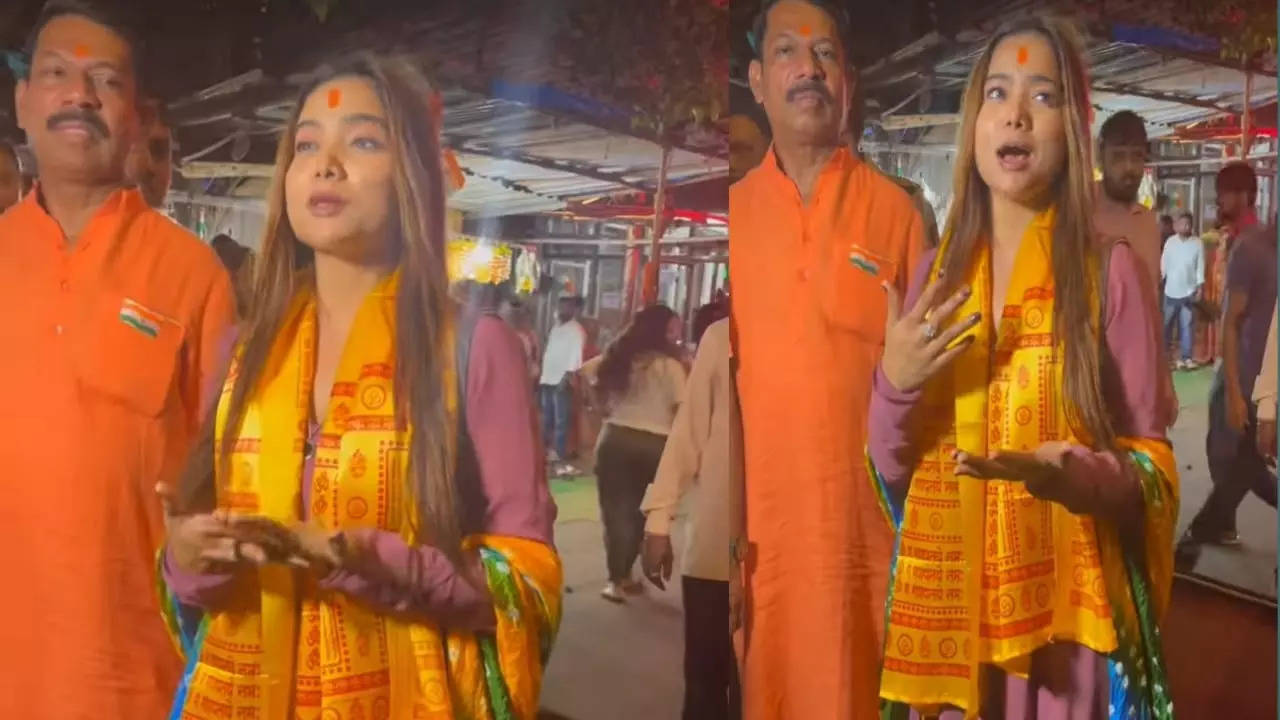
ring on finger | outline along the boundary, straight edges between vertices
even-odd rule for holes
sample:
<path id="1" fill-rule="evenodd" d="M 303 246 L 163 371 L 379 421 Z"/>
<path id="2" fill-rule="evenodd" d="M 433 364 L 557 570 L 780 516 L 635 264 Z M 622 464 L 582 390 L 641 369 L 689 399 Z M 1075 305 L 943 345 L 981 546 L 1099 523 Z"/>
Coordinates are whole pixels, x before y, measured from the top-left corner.
<path id="1" fill-rule="evenodd" d="M 935 339 L 938 333 L 938 327 L 932 323 L 926 323 L 923 327 L 923 336 L 928 341 Z"/>

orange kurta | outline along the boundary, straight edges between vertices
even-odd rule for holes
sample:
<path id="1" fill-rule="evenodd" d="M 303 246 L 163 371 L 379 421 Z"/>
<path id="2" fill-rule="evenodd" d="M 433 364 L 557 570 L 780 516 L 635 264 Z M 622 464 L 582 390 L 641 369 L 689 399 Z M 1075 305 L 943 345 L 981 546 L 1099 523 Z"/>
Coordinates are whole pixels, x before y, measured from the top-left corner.
<path id="1" fill-rule="evenodd" d="M 155 555 L 163 540 L 163 516 L 153 485 L 172 476 L 185 458 L 213 388 L 235 309 L 229 279 L 211 250 L 185 230 L 148 208 L 138 192 L 121 190 L 109 197 L 69 250 L 60 227 L 42 208 L 35 192 L 0 218 L 0 287 L 5 319 L 0 325 L 0 373 L 7 393 L 0 415 L 0 464 L 4 469 L 4 500 L 0 504 L 0 538 L 8 549 L 5 572 L 10 582 L 0 596 L 0 717 L 36 720 L 153 720 L 166 716 L 181 671 L 180 658 L 161 618 L 153 574 Z"/>
<path id="2" fill-rule="evenodd" d="M 739 352 L 738 386 L 742 405 L 746 478 L 746 654 L 743 684 L 745 720 L 860 720 L 873 717 L 877 706 L 878 672 L 892 541 L 865 473 L 863 455 L 872 376 L 882 350 L 886 300 L 881 281 L 893 282 L 903 294 L 922 247 L 922 222 L 906 193 L 843 148 L 825 166 L 806 204 L 792 181 L 779 170 L 774 152 L 730 190 L 730 239 L 732 307 Z"/>

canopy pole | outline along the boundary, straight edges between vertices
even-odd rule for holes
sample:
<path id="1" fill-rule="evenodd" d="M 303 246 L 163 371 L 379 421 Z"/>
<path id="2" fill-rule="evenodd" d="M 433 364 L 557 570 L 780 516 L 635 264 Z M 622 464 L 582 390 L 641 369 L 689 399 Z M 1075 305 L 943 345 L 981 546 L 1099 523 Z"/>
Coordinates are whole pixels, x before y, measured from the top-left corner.
<path id="1" fill-rule="evenodd" d="M 644 289 L 644 302 L 645 306 L 657 303 L 658 295 L 659 276 L 661 261 L 660 242 L 666 231 L 665 202 L 666 185 L 671 149 L 669 145 L 663 144 L 656 195 L 654 201 L 654 220 L 649 259 L 646 269 Z"/>

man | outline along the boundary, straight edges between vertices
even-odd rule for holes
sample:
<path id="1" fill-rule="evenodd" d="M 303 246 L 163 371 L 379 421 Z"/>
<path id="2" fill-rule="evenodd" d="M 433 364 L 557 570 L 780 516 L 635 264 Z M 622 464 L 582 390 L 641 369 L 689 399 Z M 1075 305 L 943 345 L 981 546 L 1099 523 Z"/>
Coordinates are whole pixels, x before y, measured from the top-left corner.
<path id="1" fill-rule="evenodd" d="M 1191 234 L 1193 219 L 1191 214 L 1184 212 L 1179 217 L 1175 225 L 1175 234 L 1165 240 L 1161 257 L 1160 270 L 1164 285 L 1164 347 L 1171 345 L 1176 323 L 1181 353 L 1176 366 L 1180 370 L 1191 369 L 1196 366 L 1192 358 L 1192 347 L 1194 336 L 1194 304 L 1201 300 L 1205 276 L 1204 245 L 1200 237 Z"/>
<path id="2" fill-rule="evenodd" d="M 172 180 L 171 132 L 163 116 L 163 106 L 159 100 L 152 99 L 141 103 L 141 120 L 142 132 L 130 151 L 126 172 L 131 182 L 137 186 L 150 206 L 157 209 L 163 208 Z"/>
<path id="3" fill-rule="evenodd" d="M 0 141 L 0 213 L 17 203 L 20 197 L 22 188 L 22 180 L 16 148 L 7 141 Z"/>
<path id="4" fill-rule="evenodd" d="M 758 165 L 768 149 L 769 141 L 761 127 L 751 115 L 743 113 L 731 115 L 728 120 L 729 127 L 730 159 L 729 175 L 731 184 L 737 182 L 749 171 Z"/>
<path id="5" fill-rule="evenodd" d="M 736 334 L 737 383 L 744 425 L 745 503 L 744 598 L 744 717 L 748 720 L 807 718 L 854 720 L 877 715 L 879 663 L 893 533 L 879 513 L 863 455 L 871 381 L 883 340 L 887 283 L 903 290 L 923 247 L 921 220 L 904 191 L 851 153 L 844 124 L 855 77 L 844 45 L 849 21 L 835 0 L 766 0 L 754 26 L 750 87 L 767 114 L 775 142 L 761 164 L 730 189 L 731 314 Z"/>
<path id="6" fill-rule="evenodd" d="M 1148 147 L 1145 125 L 1141 118 L 1131 111 L 1123 110 L 1112 115 L 1102 125 L 1099 136 L 1099 145 L 1101 153 L 1102 181 L 1096 189 L 1094 225 L 1100 237 L 1105 241 L 1126 240 L 1137 255 L 1150 278 L 1152 317 L 1161 317 L 1160 275 L 1161 239 L 1157 215 L 1136 200 L 1144 176 Z M 1159 380 L 1166 425 L 1171 427 L 1177 419 L 1178 405 L 1170 368 L 1166 367 L 1160 374 Z M 1162 322 L 1160 327 L 1151 328 L 1158 338 L 1164 338 Z"/>
<path id="7" fill-rule="evenodd" d="M 0 336 L 0 374 L 8 380 L 5 410 L 0 413 L 0 464 L 6 469 L 5 500 L 0 506 L 0 532 L 10 548 L 11 589 L 0 597 L 0 716 L 38 720 L 130 720 L 167 715 L 183 665 L 163 621 L 153 573 L 164 532 L 162 508 L 153 488 L 178 474 L 222 375 L 234 310 L 230 282 L 211 250 L 183 229 L 151 210 L 139 193 L 126 187 L 125 160 L 138 130 L 138 48 L 120 4 L 100 5 L 84 0 L 56 0 L 45 6 L 29 37 L 30 73 L 15 84 L 16 115 L 37 160 L 38 182 L 32 192 L 0 219 L 0 289 L 7 312 Z"/>
<path id="8" fill-rule="evenodd" d="M 1171 215 L 1165 214 L 1161 214 L 1158 219 L 1159 227 L 1159 235 L 1163 243 L 1175 233 L 1174 221 Z"/>
<path id="9" fill-rule="evenodd" d="M 730 403 L 729 320 L 721 319 L 709 326 L 702 337 L 656 475 L 640 507 L 646 516 L 642 561 L 643 573 L 660 589 L 670 579 L 674 554 L 669 533 L 681 499 L 688 494 L 686 543 L 681 562 L 685 628 L 684 678 L 685 682 L 683 720 L 726 720 L 740 716 L 736 676 L 729 633 L 729 597 L 728 510 L 725 499 L 729 492 L 729 407 Z"/>
<path id="10" fill-rule="evenodd" d="M 1227 268 L 1226 300 L 1222 321 L 1222 359 L 1211 391 L 1209 429 L 1205 443 L 1213 489 L 1178 545 L 1178 560 L 1184 567 L 1194 563 L 1198 544 L 1238 545 L 1240 541 L 1236 528 L 1236 510 L 1249 490 L 1273 507 L 1277 504 L 1276 477 L 1259 451 L 1256 435 L 1257 409 L 1252 400 L 1255 381 L 1262 369 L 1267 336 L 1276 306 L 1277 267 L 1276 228 L 1259 224 L 1255 209 L 1258 182 L 1250 165 L 1237 161 L 1224 166 L 1218 173 L 1216 189 L 1219 215 L 1234 238 Z"/>
<path id="11" fill-rule="evenodd" d="M 702 306 L 696 310 L 691 325 L 691 338 L 693 346 L 697 347 L 706 331 L 716 322 L 727 317 L 729 313 L 729 306 L 727 297 L 717 296 L 710 302 Z"/>
<path id="12" fill-rule="evenodd" d="M 576 296 L 567 296 L 559 298 L 557 318 L 559 322 L 550 333 L 543 356 L 540 383 L 540 398 L 542 407 L 544 439 L 548 449 L 548 460 L 557 475 L 568 475 L 574 472 L 568 456 L 568 443 L 572 420 L 573 389 L 572 384 L 574 375 L 583 365 L 587 337 L 584 327 L 577 319 L 583 307 L 583 298 Z"/>
<path id="13" fill-rule="evenodd" d="M 252 286 L 254 262 L 253 252 L 248 248 L 238 243 L 227 234 L 217 234 L 209 244 L 232 279 L 232 285 L 236 300 L 237 316 L 242 319 L 248 316 L 251 303 L 253 290 Z M 139 189 L 146 196 L 145 185 L 139 185 Z M 153 204 L 153 208 L 160 207 Z"/>
<path id="14" fill-rule="evenodd" d="M 499 315 L 516 333 L 520 339 L 526 358 L 530 382 L 536 385 L 540 377 L 540 355 L 538 338 L 532 327 L 532 323 L 529 308 L 524 302 L 515 297 L 505 297 L 501 303 L 499 309 Z"/>

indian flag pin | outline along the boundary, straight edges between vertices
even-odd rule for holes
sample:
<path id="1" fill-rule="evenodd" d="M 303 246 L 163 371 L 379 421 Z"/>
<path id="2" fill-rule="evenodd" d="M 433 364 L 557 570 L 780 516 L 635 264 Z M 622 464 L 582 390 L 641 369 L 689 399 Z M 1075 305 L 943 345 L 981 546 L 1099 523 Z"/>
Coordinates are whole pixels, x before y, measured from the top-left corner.
<path id="1" fill-rule="evenodd" d="M 119 315 L 121 322 L 153 338 L 158 335 L 158 324 L 152 319 L 135 303 L 127 299 L 123 303 Z"/>

